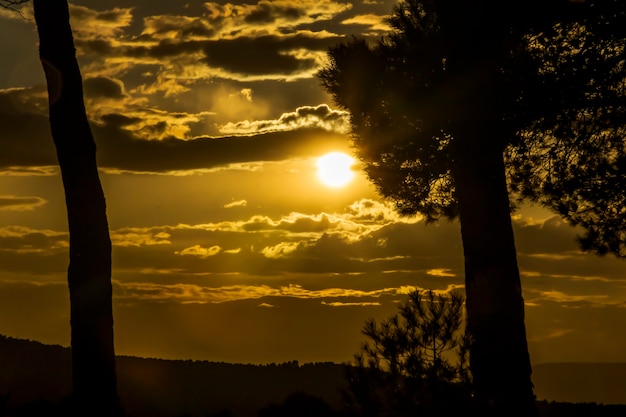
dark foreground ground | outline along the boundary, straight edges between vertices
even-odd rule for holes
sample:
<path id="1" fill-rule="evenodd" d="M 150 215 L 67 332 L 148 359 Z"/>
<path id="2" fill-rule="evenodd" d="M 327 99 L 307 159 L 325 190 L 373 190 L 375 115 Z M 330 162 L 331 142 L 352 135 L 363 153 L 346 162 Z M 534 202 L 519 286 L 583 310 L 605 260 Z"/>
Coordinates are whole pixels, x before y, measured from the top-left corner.
<path id="1" fill-rule="evenodd" d="M 335 417 L 343 404 L 341 391 L 347 389 L 343 365 L 331 363 L 301 364 L 293 362 L 260 366 L 199 361 L 178 361 L 129 357 L 118 357 L 118 380 L 120 396 L 129 417 Z M 65 399 L 70 391 L 70 352 L 68 348 L 0 336 L 0 417 L 59 417 L 65 415 Z M 535 381 L 539 398 L 550 398 L 562 401 L 538 401 L 542 417 L 626 417 L 626 405 L 603 405 L 596 402 L 618 402 L 626 393 L 626 364 L 597 365 L 585 364 L 548 364 L 536 366 Z"/>

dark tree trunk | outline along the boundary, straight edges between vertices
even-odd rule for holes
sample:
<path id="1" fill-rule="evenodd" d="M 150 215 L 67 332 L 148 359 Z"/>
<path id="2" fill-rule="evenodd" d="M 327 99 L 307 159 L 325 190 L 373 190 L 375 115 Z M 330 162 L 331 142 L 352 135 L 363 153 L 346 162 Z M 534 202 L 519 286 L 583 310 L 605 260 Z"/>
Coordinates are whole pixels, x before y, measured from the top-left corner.
<path id="1" fill-rule="evenodd" d="M 439 15 L 447 36 L 444 42 L 447 54 L 446 67 L 457 100 L 451 104 L 455 119 L 451 124 L 454 138 L 453 149 L 453 174 L 458 204 L 465 263 L 466 308 L 469 328 L 474 338 L 470 351 L 470 365 L 479 406 L 485 408 L 481 415 L 497 417 L 532 417 L 538 415 L 531 377 L 532 372 L 528 350 L 524 320 L 524 306 L 513 231 L 503 155 L 503 149 L 508 138 L 516 133 L 502 116 L 504 110 L 516 96 L 508 96 L 498 89 L 507 87 L 501 67 L 506 67 L 507 57 L 518 41 L 511 28 L 516 27 L 516 14 L 521 9 L 510 10 L 508 3 L 495 0 L 480 0 L 473 2 L 461 0 L 440 1 Z"/>
<path id="2" fill-rule="evenodd" d="M 455 173 L 456 193 L 459 204 L 461 229 L 465 261 L 466 302 L 468 326 L 474 337 L 474 342 L 470 351 L 470 365 L 479 406 L 485 407 L 489 416 L 523 417 L 538 416 L 531 378 L 531 367 L 527 344 L 524 320 L 524 307 L 510 212 L 502 150 L 497 141 L 488 140 L 494 136 L 485 130 L 483 123 L 475 123 L 480 126 L 463 126 L 463 139 L 458 146 L 455 155 Z"/>
<path id="3" fill-rule="evenodd" d="M 34 0 L 34 9 L 40 44 L 40 56 L 47 80 L 51 131 L 56 148 L 66 197 L 70 240 L 70 260 L 68 272 L 71 312 L 71 330 L 73 397 L 76 414 L 87 416 L 116 416 L 122 414 L 117 393 L 113 333 L 111 266 L 111 244 L 107 222 L 105 200 L 98 174 L 95 155 L 96 148 L 86 114 L 83 98 L 82 80 L 76 56 L 69 19 L 67 0 Z"/>

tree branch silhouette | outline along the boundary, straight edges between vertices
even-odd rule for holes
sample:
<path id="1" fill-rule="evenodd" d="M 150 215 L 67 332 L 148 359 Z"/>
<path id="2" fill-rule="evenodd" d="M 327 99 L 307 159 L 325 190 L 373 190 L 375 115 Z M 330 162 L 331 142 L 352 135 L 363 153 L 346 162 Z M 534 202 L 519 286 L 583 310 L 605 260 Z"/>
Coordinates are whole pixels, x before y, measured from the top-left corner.
<path id="1" fill-rule="evenodd" d="M 457 294 L 442 295 L 429 290 L 423 293 L 417 290 L 410 293 L 406 302 L 400 304 L 396 314 L 378 323 L 372 319 L 366 321 L 361 333 L 368 338 L 355 357 L 356 366 L 347 370 L 349 392 L 345 394 L 348 408 L 364 416 L 450 416 L 469 411 L 472 402 L 471 378 L 468 367 L 467 349 L 471 343 L 471 336 L 464 331 L 463 315 L 464 299 Z"/>
<path id="2" fill-rule="evenodd" d="M 576 1 L 563 0 L 518 2 L 478 1 L 409 0 L 398 3 L 388 21 L 393 30 L 386 36 L 373 44 L 358 37 L 330 48 L 329 62 L 319 73 L 323 85 L 340 107 L 350 111 L 354 146 L 368 176 L 382 195 L 395 202 L 398 211 L 405 215 L 422 214 L 429 223 L 444 218 L 460 220 L 465 264 L 468 323 L 475 340 L 471 350 L 471 365 L 477 396 L 497 415 L 536 415 L 524 321 L 524 308 L 514 238 L 511 224 L 509 190 L 514 200 L 533 198 L 592 231 L 581 240 L 609 242 L 607 235 L 623 218 L 625 175 L 617 173 L 626 165 L 623 147 L 623 128 L 613 129 L 613 135 L 604 134 L 614 125 L 623 126 L 611 89 L 623 91 L 624 39 L 624 3 L 616 0 Z M 580 43 L 590 46 L 589 53 L 576 51 Z M 608 42 L 618 46 L 610 54 L 604 46 Z M 625 227 L 616 236 L 626 242 Z M 606 213 L 613 213 L 614 222 L 606 222 Z M 584 117 L 586 109 L 593 109 L 589 117 Z M 595 134 L 579 135 L 587 129 Z M 595 93 L 605 89 L 603 97 Z"/>

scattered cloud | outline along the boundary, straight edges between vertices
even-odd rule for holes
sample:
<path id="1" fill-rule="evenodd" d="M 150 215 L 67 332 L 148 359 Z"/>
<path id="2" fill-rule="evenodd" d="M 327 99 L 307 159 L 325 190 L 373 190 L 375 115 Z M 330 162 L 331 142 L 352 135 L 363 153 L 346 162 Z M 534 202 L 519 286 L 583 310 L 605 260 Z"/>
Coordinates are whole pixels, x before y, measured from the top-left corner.
<path id="1" fill-rule="evenodd" d="M 546 260 L 561 261 L 574 258 L 580 256 L 579 252 L 572 251 L 572 252 L 568 254 L 566 253 L 556 254 L 536 253 L 527 255 L 532 258 L 536 258 Z"/>
<path id="2" fill-rule="evenodd" d="M 366 27 L 366 31 L 377 32 L 381 32 L 386 33 L 392 29 L 386 21 L 387 16 L 383 16 L 374 14 L 362 14 L 360 15 L 356 15 L 350 18 L 343 20 L 341 23 L 345 25 L 358 25 Z"/>
<path id="3" fill-rule="evenodd" d="M 451 270 L 446 268 L 438 268 L 434 269 L 430 269 L 425 272 L 429 275 L 441 277 L 456 277 L 455 273 L 451 272 Z"/>
<path id="4" fill-rule="evenodd" d="M 58 175 L 60 169 L 56 166 L 41 166 L 39 167 L 35 166 L 31 167 L 27 166 L 10 166 L 0 170 L 0 176 L 32 177 L 33 176 L 53 176 Z"/>
<path id="5" fill-rule="evenodd" d="M 379 302 L 330 302 L 322 301 L 321 304 L 333 307 L 359 306 L 379 306 L 382 304 Z"/>
<path id="6" fill-rule="evenodd" d="M 125 89 L 123 82 L 119 80 L 103 76 L 87 78 L 83 80 L 84 95 L 88 98 L 103 98 L 117 100 L 128 98 L 129 96 Z"/>
<path id="7" fill-rule="evenodd" d="M 214 256 L 218 254 L 222 251 L 221 247 L 216 245 L 209 247 L 203 247 L 199 245 L 194 245 L 194 246 L 186 248 L 180 251 L 174 252 L 178 255 L 186 256 L 187 255 L 192 256 L 196 256 L 204 259 L 210 257 Z"/>
<path id="8" fill-rule="evenodd" d="M 354 220 L 358 220 L 365 223 L 406 223 L 410 224 L 419 222 L 423 219 L 420 215 L 412 216 L 402 216 L 395 210 L 395 206 L 391 203 L 378 201 L 370 199 L 360 199 L 349 206 L 346 210 L 349 217 Z"/>
<path id="9" fill-rule="evenodd" d="M 386 288 L 369 291 L 347 288 L 307 289 L 300 285 L 293 284 L 275 287 L 267 285 L 234 285 L 218 287 L 208 287 L 191 284 L 178 284 L 166 285 L 154 283 L 124 282 L 115 281 L 115 298 L 125 301 L 141 301 L 196 303 L 220 303 L 251 299 L 258 299 L 266 297 L 282 297 L 302 299 L 345 298 L 379 298 L 383 296 L 395 296 L 407 294 L 406 288 Z M 338 306 L 335 301 L 329 301 L 331 306 Z M 380 302 L 371 302 L 375 304 Z"/>
<path id="10" fill-rule="evenodd" d="M 0 228 L 0 269 L 4 274 L 8 273 L 12 275 L 23 272 L 33 272 L 41 276 L 45 276 L 66 270 L 69 242 L 67 233 L 44 229 L 37 229 L 21 226 L 6 226 Z"/>
<path id="11" fill-rule="evenodd" d="M 238 200 L 230 202 L 231 203 L 224 204 L 223 208 L 247 207 L 247 200 L 243 199 L 242 200 Z"/>
<path id="12" fill-rule="evenodd" d="M 74 32 L 74 36 L 81 39 L 110 39 L 122 34 L 124 29 L 130 25 L 133 17 L 132 8 L 120 8 L 116 7 L 112 9 L 101 11 L 97 11 L 84 6 L 69 4 L 70 10 L 72 28 Z"/>
<path id="13" fill-rule="evenodd" d="M 40 197 L 32 196 L 28 196 L 0 195 L 0 211 L 4 210 L 11 211 L 31 211 L 36 209 L 46 204 L 47 202 L 46 200 Z"/>
<path id="14" fill-rule="evenodd" d="M 350 3 L 340 3 L 328 0 L 309 0 L 299 1 L 283 0 L 271 1 L 261 0 L 257 3 L 236 5 L 228 3 L 222 5 L 214 2 L 205 3 L 207 10 L 206 18 L 208 23 L 219 31 L 223 37 L 233 36 L 233 34 L 281 33 L 288 30 L 292 30 L 298 26 L 305 24 L 332 19 L 336 15 L 353 7 Z"/>
<path id="15" fill-rule="evenodd" d="M 222 253 L 227 254 L 237 254 L 241 253 L 242 249 L 240 248 L 235 248 L 237 249 L 233 249 L 223 250 Z"/>
<path id="16" fill-rule="evenodd" d="M 307 27 L 314 23 L 318 24 L 352 8 L 351 3 L 338 3 L 331 1 L 261 1 L 255 4 L 220 4 L 212 2 L 205 3 L 206 12 L 196 16 L 170 15 L 155 15 L 142 17 L 143 30 L 139 36 L 132 36 L 125 32 L 133 20 L 133 9 L 117 8 L 104 11 L 96 11 L 83 6 L 73 6 L 72 13 L 75 41 L 80 53 L 92 58 L 83 70 L 90 75 L 122 76 L 127 74 L 131 66 L 143 65 L 152 67 L 152 77 L 145 77 L 144 84 L 136 90 L 147 95 L 165 89 L 171 96 L 190 91 L 189 80 L 209 79 L 216 77 L 242 81 L 276 79 L 290 80 L 313 77 L 318 67 L 324 62 L 326 49 L 341 36 L 322 30 L 310 31 Z"/>
<path id="17" fill-rule="evenodd" d="M 271 247 L 266 247 L 262 249 L 263 255 L 268 258 L 280 258 L 285 257 L 289 255 L 297 250 L 301 244 L 300 242 L 283 242 Z"/>
<path id="18" fill-rule="evenodd" d="M 583 294 L 579 295 L 569 294 L 563 291 L 555 290 L 539 290 L 530 288 L 526 290 L 526 291 L 537 296 L 529 301 L 535 303 L 542 300 L 556 302 L 566 304 L 572 304 L 584 302 L 594 305 L 599 305 L 616 304 L 608 295 L 599 295 Z"/>
<path id="19" fill-rule="evenodd" d="M 148 229 L 136 228 L 125 228 L 116 230 L 110 232 L 112 244 L 116 246 L 126 247 L 131 246 L 140 247 L 138 246 L 163 245 L 167 245 L 171 244 L 170 237 L 172 236 L 168 233 L 163 231 L 152 231 Z"/>
<path id="20" fill-rule="evenodd" d="M 16 20 L 29 21 L 34 19 L 34 14 L 33 9 L 32 2 L 26 2 L 15 6 L 11 5 L 6 7 L 0 7 L 0 18 L 12 19 Z"/>
<path id="21" fill-rule="evenodd" d="M 280 161 L 292 158 L 310 156 L 312 149 L 334 149 L 346 147 L 349 140 L 347 136 L 315 127 L 302 127 L 296 130 L 259 133 L 252 136 L 190 137 L 194 125 L 206 122 L 212 112 L 172 112 L 149 108 L 129 107 L 122 113 L 99 113 L 107 110 L 106 104 L 93 107 L 94 122 L 92 128 L 98 146 L 99 166 L 105 169 L 116 169 L 120 171 L 161 172 L 222 168 L 228 166 L 242 166 L 263 161 Z M 5 175 L 23 174 L 37 169 L 42 171 L 58 164 L 46 114 L 32 97 L 40 93 L 33 89 L 0 92 L 0 141 L 3 151 L 0 155 L 0 167 Z M 112 80 L 100 78 L 93 92 L 123 95 L 123 89 Z"/>
<path id="22" fill-rule="evenodd" d="M 297 108 L 296 111 L 281 115 L 279 119 L 273 120 L 267 120 L 251 121 L 247 120 L 236 122 L 230 122 L 220 127 L 220 131 L 224 134 L 233 134 L 237 135 L 246 134 L 255 134 L 280 131 L 288 131 L 303 128 L 320 128 L 329 131 L 334 131 L 341 134 L 346 134 L 350 131 L 349 118 L 349 113 L 345 111 L 333 110 L 326 104 L 322 104 L 317 106 L 305 106 Z"/>

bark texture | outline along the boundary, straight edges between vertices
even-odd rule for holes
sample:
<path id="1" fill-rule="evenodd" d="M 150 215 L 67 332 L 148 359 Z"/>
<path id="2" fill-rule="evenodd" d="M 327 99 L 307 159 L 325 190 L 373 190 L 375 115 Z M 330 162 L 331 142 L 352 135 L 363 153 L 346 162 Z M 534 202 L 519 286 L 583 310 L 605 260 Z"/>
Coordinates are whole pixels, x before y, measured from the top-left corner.
<path id="1" fill-rule="evenodd" d="M 118 416 L 122 414 L 117 392 L 113 332 L 111 265 L 111 245 L 106 214 L 106 204 L 97 169 L 95 144 L 84 107 L 82 80 L 77 60 L 69 18 L 68 4 L 66 0 L 34 0 L 34 9 L 40 44 L 40 57 L 46 77 L 49 97 L 49 115 L 51 131 L 56 148 L 66 199 L 70 240 L 70 260 L 68 270 L 68 283 L 70 295 L 73 393 L 73 407 L 76 415 L 93 416 Z"/>

